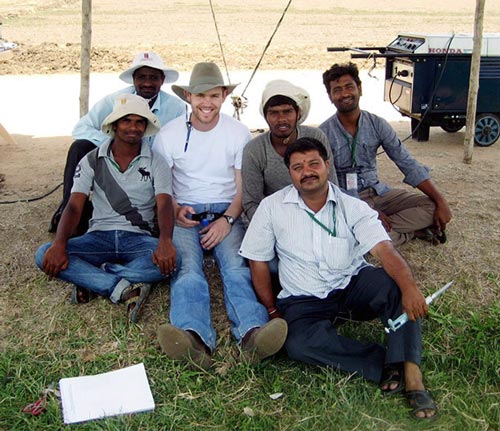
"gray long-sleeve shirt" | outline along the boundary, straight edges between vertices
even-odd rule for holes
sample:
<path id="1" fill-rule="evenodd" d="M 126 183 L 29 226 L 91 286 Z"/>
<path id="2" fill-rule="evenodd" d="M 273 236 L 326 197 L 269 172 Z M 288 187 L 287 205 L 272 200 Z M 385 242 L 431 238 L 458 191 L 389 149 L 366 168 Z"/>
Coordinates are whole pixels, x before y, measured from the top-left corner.
<path id="1" fill-rule="evenodd" d="M 319 126 L 326 135 L 333 151 L 335 165 L 340 187 L 346 191 L 346 172 L 357 172 L 358 193 L 371 186 L 378 195 L 382 195 L 391 189 L 388 185 L 379 181 L 377 166 L 376 155 L 380 145 L 405 176 L 403 182 L 415 187 L 425 180 L 430 178 L 429 169 L 418 162 L 412 157 L 397 136 L 394 130 L 386 120 L 366 111 L 362 111 L 358 123 L 358 131 L 356 137 L 351 136 L 342 125 L 336 113 Z M 354 157 L 352 151 L 353 146 L 355 146 Z"/>
<path id="2" fill-rule="evenodd" d="M 282 156 L 278 154 L 272 145 L 269 131 L 268 131 L 250 140 L 245 147 L 243 154 L 242 169 L 242 198 L 243 210 L 250 221 L 263 198 L 270 195 L 286 186 L 291 184 L 291 179 L 289 173 Z M 329 180 L 337 184 L 337 177 L 333 160 L 331 148 L 326 137 L 322 131 L 317 128 L 301 125 L 297 127 L 298 133 L 297 138 L 308 137 L 317 139 L 325 145 L 330 161 L 330 169 Z"/>

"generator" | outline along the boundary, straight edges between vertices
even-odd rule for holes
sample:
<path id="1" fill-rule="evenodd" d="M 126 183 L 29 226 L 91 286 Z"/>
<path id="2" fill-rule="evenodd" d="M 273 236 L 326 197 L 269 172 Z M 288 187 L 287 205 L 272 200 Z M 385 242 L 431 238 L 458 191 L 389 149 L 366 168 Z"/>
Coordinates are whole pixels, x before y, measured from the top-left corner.
<path id="1" fill-rule="evenodd" d="M 469 34 L 436 34 L 432 35 L 414 34 L 401 34 L 385 47 L 341 48 L 327 48 L 328 51 L 339 51 L 352 50 L 351 58 L 385 58 L 385 68 L 384 100 L 389 102 L 398 109 L 401 114 L 410 118 L 412 137 L 420 141 L 428 141 L 430 126 L 438 126 L 450 133 L 457 132 L 465 125 L 473 43 L 473 36 Z M 479 88 L 475 120 L 474 140 L 477 145 L 486 146 L 494 144 L 500 138 L 500 33 L 485 33 L 483 38 L 480 67 Z"/>

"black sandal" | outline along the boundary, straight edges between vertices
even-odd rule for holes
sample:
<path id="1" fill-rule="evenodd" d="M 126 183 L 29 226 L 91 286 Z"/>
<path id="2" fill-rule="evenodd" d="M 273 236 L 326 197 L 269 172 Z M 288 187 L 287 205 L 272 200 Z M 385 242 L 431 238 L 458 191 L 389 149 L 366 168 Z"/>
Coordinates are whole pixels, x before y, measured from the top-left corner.
<path id="1" fill-rule="evenodd" d="M 412 390 L 410 391 L 405 391 L 404 395 L 409 406 L 411 410 L 410 415 L 414 418 L 418 420 L 433 420 L 437 418 L 438 414 L 438 409 L 436 404 L 430 391 L 426 390 Z M 425 410 L 432 410 L 435 412 L 433 416 L 428 417 L 426 416 L 422 417 L 416 416 L 418 412 L 424 411 Z"/>
<path id="2" fill-rule="evenodd" d="M 96 293 L 89 290 L 80 286 L 73 285 L 70 298 L 70 303 L 75 304 L 85 304 L 89 302 L 98 296 Z"/>
<path id="3" fill-rule="evenodd" d="M 389 364 L 384 367 L 382 372 L 382 376 L 379 385 L 380 390 L 384 396 L 388 396 L 393 395 L 399 393 L 405 389 L 405 385 L 404 370 L 402 364 Z M 397 385 L 394 389 L 390 389 L 390 385 L 395 384 Z M 386 389 L 381 388 L 386 385 L 388 385 Z"/>

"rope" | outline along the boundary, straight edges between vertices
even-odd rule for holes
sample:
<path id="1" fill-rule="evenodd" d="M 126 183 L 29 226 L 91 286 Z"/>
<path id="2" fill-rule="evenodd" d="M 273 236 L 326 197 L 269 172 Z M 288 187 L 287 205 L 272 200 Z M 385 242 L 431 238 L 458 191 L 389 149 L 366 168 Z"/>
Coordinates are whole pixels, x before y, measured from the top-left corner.
<path id="1" fill-rule="evenodd" d="M 260 65 L 263 58 L 273 39 L 283 20 L 285 15 L 289 8 L 293 0 L 289 0 L 289 1 L 282 14 L 268 42 L 265 47 L 263 52 L 256 66 L 253 71 L 251 76 L 243 92 L 242 93 L 242 97 L 243 97 L 255 74 Z"/>
<path id="2" fill-rule="evenodd" d="M 0 201 L 0 204 L 13 204 L 21 202 L 26 202 L 26 203 L 40 200 L 48 196 L 56 191 L 59 187 L 63 185 L 62 181 L 60 184 L 59 184 L 53 189 L 41 196 L 36 197 L 32 198 L 26 198 L 9 201 Z"/>
<path id="3" fill-rule="evenodd" d="M 266 45 L 260 58 L 252 73 L 250 78 L 240 97 L 239 95 L 231 94 L 232 104 L 235 109 L 233 117 L 240 120 L 240 116 L 244 111 L 248 104 L 248 100 L 244 95 L 258 69 L 272 41 L 284 18 L 293 0 L 289 0 L 270 38 Z M 212 0 L 209 0 L 212 15 L 223 60 L 226 73 L 229 84 L 231 83 L 226 60 L 221 39 L 215 14 L 212 2 Z"/>
<path id="4" fill-rule="evenodd" d="M 216 31 L 220 49 L 221 51 L 222 56 L 229 85 L 230 83 L 231 85 L 231 81 L 230 79 L 226 60 L 221 40 L 217 22 L 212 2 L 212 0 L 209 0 L 209 2 L 213 19 Z"/>

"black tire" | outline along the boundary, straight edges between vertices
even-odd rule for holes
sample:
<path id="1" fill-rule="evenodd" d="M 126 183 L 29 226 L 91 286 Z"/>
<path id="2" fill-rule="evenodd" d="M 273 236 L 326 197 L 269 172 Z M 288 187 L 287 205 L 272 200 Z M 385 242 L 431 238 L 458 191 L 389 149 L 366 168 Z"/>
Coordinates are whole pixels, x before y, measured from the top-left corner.
<path id="1" fill-rule="evenodd" d="M 451 122 L 444 125 L 441 125 L 442 130 L 443 130 L 449 133 L 453 133 L 457 132 L 463 128 L 464 126 L 464 122 L 455 123 L 451 123 Z"/>
<path id="2" fill-rule="evenodd" d="M 493 145 L 500 137 L 500 119 L 497 114 L 489 113 L 485 113 L 477 116 L 476 118 L 474 134 L 475 144 L 484 147 Z"/>

